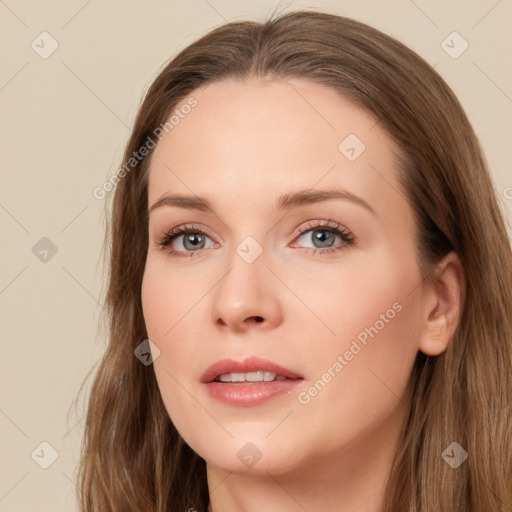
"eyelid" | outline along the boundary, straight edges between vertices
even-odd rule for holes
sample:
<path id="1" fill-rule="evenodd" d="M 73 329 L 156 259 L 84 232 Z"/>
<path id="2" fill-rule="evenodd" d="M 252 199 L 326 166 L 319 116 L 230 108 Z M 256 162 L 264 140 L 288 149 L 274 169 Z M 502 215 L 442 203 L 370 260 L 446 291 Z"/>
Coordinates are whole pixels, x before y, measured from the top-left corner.
<path id="1" fill-rule="evenodd" d="M 212 238 L 213 234 L 212 230 L 201 224 L 196 223 L 192 223 L 188 223 L 180 224 L 172 228 L 166 229 L 162 229 L 164 230 L 158 232 L 164 235 L 175 234 L 179 234 L 180 236 L 182 231 L 187 231 L 202 232 Z M 222 241 L 222 237 L 217 237 L 220 238 Z"/>
<path id="2" fill-rule="evenodd" d="M 296 235 L 300 235 L 308 231 L 315 229 L 325 228 L 338 229 L 343 229 L 349 231 L 344 226 L 337 222 L 329 219 L 319 220 L 312 219 L 304 222 L 307 223 L 300 226 L 296 229 Z"/>

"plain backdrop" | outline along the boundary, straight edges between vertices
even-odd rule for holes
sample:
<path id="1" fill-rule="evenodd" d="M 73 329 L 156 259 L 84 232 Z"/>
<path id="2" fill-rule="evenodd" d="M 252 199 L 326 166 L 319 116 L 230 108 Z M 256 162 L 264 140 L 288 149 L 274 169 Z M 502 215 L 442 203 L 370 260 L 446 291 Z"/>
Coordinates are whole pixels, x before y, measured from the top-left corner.
<path id="1" fill-rule="evenodd" d="M 73 0 L 48 2 L 0 0 L 0 224 L 2 236 L 0 275 L 0 310 L 3 356 L 0 361 L 0 425 L 1 431 L 0 512 L 52 512 L 77 510 L 75 499 L 75 477 L 83 426 L 84 403 L 73 404 L 86 373 L 98 363 L 107 341 L 99 326 L 104 278 L 100 257 L 104 234 L 104 201 L 95 199 L 91 192 L 117 170 L 140 102 L 151 81 L 173 55 L 206 32 L 228 21 L 244 19 L 263 20 L 278 6 L 282 13 L 299 8 L 314 8 L 359 19 L 404 42 L 430 63 L 441 74 L 460 99 L 484 147 L 507 220 L 512 210 L 511 135 L 512 94 L 511 51 L 512 2 L 508 0 L 453 1 L 427 0 L 281 2 L 236 0 L 138 1 Z"/>

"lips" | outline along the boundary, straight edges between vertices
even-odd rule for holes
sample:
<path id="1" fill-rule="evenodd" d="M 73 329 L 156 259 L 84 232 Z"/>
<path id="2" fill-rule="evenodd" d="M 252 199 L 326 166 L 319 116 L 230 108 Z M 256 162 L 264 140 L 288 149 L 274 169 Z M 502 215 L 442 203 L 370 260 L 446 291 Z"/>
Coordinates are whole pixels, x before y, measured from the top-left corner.
<path id="1" fill-rule="evenodd" d="M 299 374 L 270 361 L 256 357 L 251 357 L 242 361 L 237 361 L 230 359 L 223 359 L 210 366 L 202 375 L 201 382 L 207 395 L 215 400 L 231 407 L 252 407 L 259 406 L 268 401 L 272 403 L 272 398 L 280 396 L 285 400 L 290 399 L 294 391 L 303 384 L 304 378 Z M 247 381 L 225 382 L 216 379 L 222 375 L 231 374 L 250 374 L 257 371 L 268 372 L 277 375 L 275 380 L 265 381 Z M 282 379 L 277 379 L 279 375 Z"/>
<path id="2" fill-rule="evenodd" d="M 220 360 L 208 367 L 199 380 L 203 383 L 208 383 L 212 382 L 221 375 L 233 373 L 246 373 L 260 371 L 266 371 L 275 373 L 289 379 L 300 379 L 304 378 L 300 375 L 271 361 L 263 359 L 254 356 L 242 361 L 236 361 L 232 359 L 226 359 Z"/>

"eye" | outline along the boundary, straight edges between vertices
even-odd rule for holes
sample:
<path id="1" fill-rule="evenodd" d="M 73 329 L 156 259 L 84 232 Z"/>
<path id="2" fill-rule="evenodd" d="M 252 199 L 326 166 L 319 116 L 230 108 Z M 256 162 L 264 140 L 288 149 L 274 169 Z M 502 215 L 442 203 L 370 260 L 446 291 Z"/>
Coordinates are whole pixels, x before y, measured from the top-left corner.
<path id="1" fill-rule="evenodd" d="M 323 253 L 341 250 L 349 246 L 355 245 L 355 238 L 351 232 L 346 228 L 334 221 L 329 220 L 325 221 L 311 221 L 297 230 L 302 234 L 298 239 L 299 240 L 303 238 L 313 244 L 312 248 L 305 247 L 307 249 L 312 249 L 314 253 L 318 252 Z M 342 242 L 338 245 L 335 245 L 337 237 Z M 297 247 L 296 242 L 291 247 Z"/>
<path id="2" fill-rule="evenodd" d="M 198 253 L 199 250 L 212 247 L 206 247 L 206 241 L 207 239 L 211 240 L 206 233 L 192 225 L 178 227 L 168 232 L 167 232 L 161 237 L 157 243 L 158 247 L 163 250 L 167 249 L 171 255 L 181 257 L 191 257 Z"/>
<path id="3" fill-rule="evenodd" d="M 296 240 L 305 239 L 313 243 L 313 247 L 303 247 L 309 251 L 327 253 L 341 250 L 347 247 L 355 245 L 355 237 L 348 229 L 333 221 L 328 220 L 326 221 L 311 221 L 297 230 L 301 234 Z M 201 249 L 207 249 L 218 246 L 203 230 L 193 225 L 184 225 L 176 228 L 167 232 L 157 241 L 157 245 L 160 249 L 168 251 L 171 256 L 184 257 L 191 257 L 200 253 Z M 295 241 L 290 247 L 299 247 Z M 337 238 L 341 243 L 336 245 Z"/>

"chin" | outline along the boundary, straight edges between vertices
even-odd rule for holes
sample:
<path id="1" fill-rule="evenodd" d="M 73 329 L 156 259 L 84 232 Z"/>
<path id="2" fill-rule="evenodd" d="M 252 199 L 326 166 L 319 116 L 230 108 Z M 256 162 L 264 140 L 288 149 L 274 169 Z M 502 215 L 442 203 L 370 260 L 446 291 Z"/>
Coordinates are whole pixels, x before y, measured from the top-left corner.
<path id="1" fill-rule="evenodd" d="M 226 439 L 223 443 L 211 439 L 209 446 L 197 445 L 190 445 L 208 464 L 219 468 L 227 472 L 257 475 L 280 474 L 292 471 L 300 462 L 295 449 L 283 446 L 282 440 L 276 437 L 275 442 L 254 436 L 244 435 L 245 436 Z"/>

